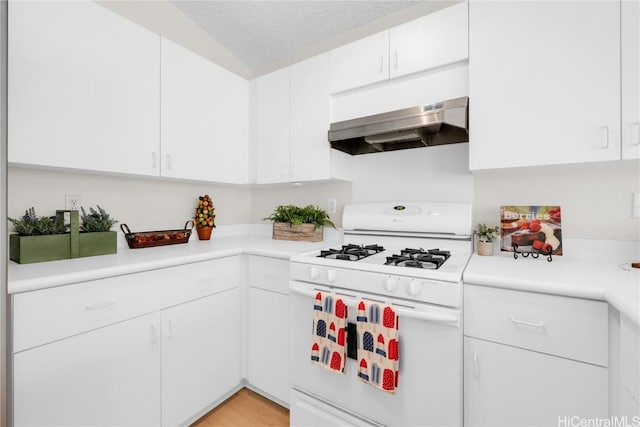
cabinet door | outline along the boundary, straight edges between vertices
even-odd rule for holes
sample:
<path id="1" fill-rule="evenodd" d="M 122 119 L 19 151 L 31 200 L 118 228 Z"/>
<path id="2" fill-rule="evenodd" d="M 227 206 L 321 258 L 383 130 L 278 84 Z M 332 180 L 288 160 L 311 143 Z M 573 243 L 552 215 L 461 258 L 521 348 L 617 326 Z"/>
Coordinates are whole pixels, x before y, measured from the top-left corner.
<path id="1" fill-rule="evenodd" d="M 290 109 L 291 115 L 290 170 L 291 180 L 297 181 L 330 179 L 330 146 L 327 135 L 330 123 L 329 68 L 329 54 L 325 53 L 294 65 L 290 66 Z"/>
<path id="2" fill-rule="evenodd" d="M 289 66 L 260 77 L 256 80 L 257 149 L 257 168 L 256 175 L 258 184 L 289 182 L 290 122 L 290 107 Z"/>
<path id="3" fill-rule="evenodd" d="M 464 2 L 390 29 L 389 33 L 390 55 L 390 77 L 394 78 L 468 59 L 468 3 Z"/>
<path id="4" fill-rule="evenodd" d="M 183 425 L 204 413 L 240 383 L 240 337 L 239 290 L 235 288 L 162 311 L 162 425 L 167 426 Z"/>
<path id="5" fill-rule="evenodd" d="M 162 119 L 161 124 L 162 156 L 161 160 L 163 176 L 218 182 L 243 183 L 248 182 L 248 154 L 249 82 L 204 58 L 166 39 L 162 39 Z"/>
<path id="6" fill-rule="evenodd" d="M 157 158 L 159 147 L 160 112 L 159 85 L 160 37 L 90 1 L 48 2 L 15 2 L 9 6 L 9 30 L 8 75 L 11 93 L 8 99 L 8 161 L 14 163 L 158 176 Z"/>
<path id="7" fill-rule="evenodd" d="M 330 84 L 331 94 L 387 80 L 389 76 L 389 31 L 384 31 L 340 47 L 330 51 Z"/>
<path id="8" fill-rule="evenodd" d="M 256 288 L 250 286 L 249 291 L 249 350 L 248 354 L 249 374 L 249 383 L 284 402 L 289 403 L 290 384 L 289 369 L 289 332 L 287 327 L 289 318 L 288 305 L 288 295 Z"/>
<path id="9" fill-rule="evenodd" d="M 640 0 L 623 0 L 621 4 L 621 21 L 622 29 L 621 45 L 622 83 L 622 159 L 635 159 L 640 158 Z"/>
<path id="10" fill-rule="evenodd" d="M 464 337 L 464 413 L 465 425 L 510 426 L 518 425 L 547 426 L 557 426 L 562 418 L 575 416 L 583 419 L 606 418 L 608 414 L 608 370 L 602 367 L 477 339 Z"/>
<path id="11" fill-rule="evenodd" d="M 615 160 L 620 158 L 620 2 L 533 1 L 529 2 L 489 1 L 474 1 L 469 3 L 470 125 L 470 169 L 481 169 Z"/>
<path id="12" fill-rule="evenodd" d="M 14 425 L 19 426 L 35 425 L 84 426 L 130 425 L 143 426 L 156 426 L 160 424 L 160 332 L 159 314 L 154 313 L 15 354 L 13 358 L 14 404 Z"/>

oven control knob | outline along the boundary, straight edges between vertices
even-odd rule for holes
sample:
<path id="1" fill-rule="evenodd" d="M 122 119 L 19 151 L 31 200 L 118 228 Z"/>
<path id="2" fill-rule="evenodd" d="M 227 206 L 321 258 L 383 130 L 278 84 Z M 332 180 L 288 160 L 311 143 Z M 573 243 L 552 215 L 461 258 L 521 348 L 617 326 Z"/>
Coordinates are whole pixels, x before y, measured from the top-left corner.
<path id="1" fill-rule="evenodd" d="M 335 282 L 337 277 L 336 272 L 335 270 L 328 270 L 327 272 L 327 276 L 328 282 L 332 283 Z"/>
<path id="2" fill-rule="evenodd" d="M 407 288 L 406 289 L 407 293 L 411 296 L 415 296 L 419 294 L 420 292 L 420 283 L 418 280 L 412 279 L 408 284 Z"/>
<path id="3" fill-rule="evenodd" d="M 398 279 L 395 277 L 389 276 L 383 285 L 384 290 L 391 293 L 395 292 L 398 286 Z"/>
<path id="4" fill-rule="evenodd" d="M 310 277 L 312 280 L 316 280 L 319 279 L 320 275 L 320 271 L 318 268 L 314 267 L 310 267 L 309 272 Z"/>

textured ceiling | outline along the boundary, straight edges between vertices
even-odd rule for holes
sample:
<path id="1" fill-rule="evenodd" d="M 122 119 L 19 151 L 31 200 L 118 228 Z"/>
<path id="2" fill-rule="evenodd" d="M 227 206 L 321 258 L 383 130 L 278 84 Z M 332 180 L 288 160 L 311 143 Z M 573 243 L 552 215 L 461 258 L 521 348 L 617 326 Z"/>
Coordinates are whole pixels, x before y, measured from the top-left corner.
<path id="1" fill-rule="evenodd" d="M 173 0 L 172 3 L 213 38 L 251 69 L 256 70 L 311 46 L 324 42 L 346 32 L 424 1 L 410 1 L 398 0 L 394 1 L 364 0 L 356 1 L 326 0 L 304 1 L 232 0 L 221 1 L 209 0 Z"/>

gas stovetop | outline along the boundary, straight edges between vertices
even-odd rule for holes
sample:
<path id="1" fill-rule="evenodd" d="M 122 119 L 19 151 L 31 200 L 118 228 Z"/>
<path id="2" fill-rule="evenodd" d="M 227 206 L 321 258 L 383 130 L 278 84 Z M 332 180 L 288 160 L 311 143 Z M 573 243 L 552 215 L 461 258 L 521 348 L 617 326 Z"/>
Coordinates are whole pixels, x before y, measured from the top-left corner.
<path id="1" fill-rule="evenodd" d="M 437 248 L 426 249 L 420 248 L 404 248 L 395 253 L 386 256 L 386 260 L 384 260 L 384 265 L 403 267 L 417 268 L 438 269 L 451 255 L 450 251 Z M 339 248 L 330 248 L 325 250 L 321 250 L 317 257 L 322 258 L 347 261 L 359 261 L 370 256 L 386 251 L 382 245 L 376 244 L 364 245 L 350 244 L 346 244 Z"/>
<path id="2" fill-rule="evenodd" d="M 311 286 L 324 286 L 345 292 L 366 292 L 384 297 L 431 303 L 451 307 L 458 307 L 460 302 L 462 275 L 471 255 L 471 206 L 464 203 L 370 203 L 345 206 L 343 221 L 345 239 L 342 245 L 296 255 L 291 258 L 291 280 Z"/>

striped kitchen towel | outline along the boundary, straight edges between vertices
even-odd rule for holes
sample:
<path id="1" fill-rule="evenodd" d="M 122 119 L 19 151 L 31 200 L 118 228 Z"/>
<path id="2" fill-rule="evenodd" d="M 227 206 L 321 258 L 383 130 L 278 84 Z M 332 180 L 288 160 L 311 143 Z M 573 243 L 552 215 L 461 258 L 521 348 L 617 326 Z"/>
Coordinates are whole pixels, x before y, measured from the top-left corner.
<path id="1" fill-rule="evenodd" d="M 317 364 L 329 370 L 344 374 L 346 359 L 346 328 L 347 308 L 343 300 L 334 293 L 318 292 L 314 300 L 311 358 L 312 363 Z"/>
<path id="2" fill-rule="evenodd" d="M 398 386 L 399 347 L 398 342 L 398 316 L 393 307 L 388 305 L 366 300 L 361 300 L 358 305 L 357 322 L 357 331 L 358 341 L 357 356 L 359 365 L 358 374 L 359 378 L 373 386 L 390 393 L 394 393 Z"/>

